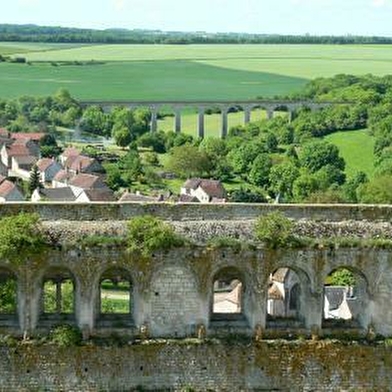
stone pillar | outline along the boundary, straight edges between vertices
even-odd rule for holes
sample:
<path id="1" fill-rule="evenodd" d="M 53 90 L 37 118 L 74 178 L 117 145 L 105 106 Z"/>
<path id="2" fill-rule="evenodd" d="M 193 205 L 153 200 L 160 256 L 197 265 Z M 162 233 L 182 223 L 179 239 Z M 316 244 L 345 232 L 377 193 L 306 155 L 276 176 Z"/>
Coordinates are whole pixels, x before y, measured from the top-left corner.
<path id="1" fill-rule="evenodd" d="M 227 137 L 228 129 L 228 108 L 222 108 L 221 115 L 221 138 L 223 139 Z"/>
<path id="2" fill-rule="evenodd" d="M 251 120 L 251 112 L 252 108 L 249 106 L 245 107 L 244 108 L 244 125 L 248 124 Z"/>
<path id="3" fill-rule="evenodd" d="M 176 133 L 180 133 L 181 131 L 181 110 L 180 108 L 176 108 L 175 111 L 174 128 L 174 132 Z"/>
<path id="4" fill-rule="evenodd" d="M 154 106 L 150 108 L 151 112 L 150 130 L 152 132 L 156 132 L 157 130 L 157 118 L 158 108 Z"/>
<path id="5" fill-rule="evenodd" d="M 274 109 L 272 108 L 268 108 L 266 109 L 267 113 L 267 119 L 269 120 L 273 118 L 274 113 Z"/>
<path id="6" fill-rule="evenodd" d="M 198 112 L 198 126 L 197 133 L 199 138 L 204 138 L 204 107 L 199 107 Z"/>

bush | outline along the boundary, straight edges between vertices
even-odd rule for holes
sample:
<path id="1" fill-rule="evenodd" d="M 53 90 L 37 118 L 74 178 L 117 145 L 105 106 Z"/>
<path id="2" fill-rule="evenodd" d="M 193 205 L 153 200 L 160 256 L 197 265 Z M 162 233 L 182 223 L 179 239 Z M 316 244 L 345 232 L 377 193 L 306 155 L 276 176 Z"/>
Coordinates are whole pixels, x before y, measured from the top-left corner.
<path id="1" fill-rule="evenodd" d="M 153 252 L 159 250 L 166 250 L 184 245 L 185 239 L 175 233 L 173 227 L 157 218 L 152 216 L 147 215 L 145 216 L 137 217 L 130 220 L 128 224 L 127 243 L 129 250 L 139 252 L 144 256 L 148 257 Z"/>
<path id="2" fill-rule="evenodd" d="M 295 238 L 293 235 L 293 222 L 289 218 L 285 217 L 282 213 L 278 212 L 273 212 L 261 217 L 257 220 L 254 230 L 256 238 L 261 241 L 265 243 L 265 245 L 271 248 L 275 249 L 275 248 L 291 246 L 295 243 Z"/>
<path id="3" fill-rule="evenodd" d="M 78 345 L 82 342 L 82 333 L 77 327 L 66 324 L 62 325 L 58 325 L 52 330 L 50 334 L 50 338 L 51 342 L 56 344 L 62 347 L 68 347 Z"/>
<path id="4" fill-rule="evenodd" d="M 11 257 L 17 257 L 21 255 L 21 253 L 40 251 L 45 242 L 41 231 L 39 227 L 39 216 L 36 214 L 21 213 L 15 216 L 7 217 L 0 219 L 0 257 L 4 258 Z"/>

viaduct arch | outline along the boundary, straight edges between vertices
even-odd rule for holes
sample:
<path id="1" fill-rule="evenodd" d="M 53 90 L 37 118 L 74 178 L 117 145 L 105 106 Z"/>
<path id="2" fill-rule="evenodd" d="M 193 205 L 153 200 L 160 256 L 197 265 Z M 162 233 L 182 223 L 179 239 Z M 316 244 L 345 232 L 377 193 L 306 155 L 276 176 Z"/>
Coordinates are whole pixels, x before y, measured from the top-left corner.
<path id="1" fill-rule="evenodd" d="M 244 115 L 243 123 L 246 124 L 251 121 L 251 113 L 252 109 L 258 107 L 266 110 L 268 119 L 272 119 L 274 111 L 282 108 L 286 109 L 289 115 L 289 119 L 291 120 L 293 113 L 301 107 L 306 107 L 313 111 L 322 109 L 333 105 L 350 104 L 350 102 L 326 102 L 304 101 L 266 100 L 240 100 L 224 101 L 219 101 L 81 101 L 80 104 L 84 107 L 93 105 L 101 107 L 105 111 L 110 111 L 113 107 L 120 106 L 132 109 L 140 107 L 145 107 L 149 109 L 151 113 L 150 126 L 151 133 L 157 131 L 159 110 L 164 107 L 169 107 L 173 109 L 174 115 L 173 131 L 177 133 L 181 133 L 182 127 L 181 114 L 183 109 L 190 108 L 197 108 L 198 112 L 197 127 L 197 133 L 198 137 L 203 138 L 205 133 L 205 123 L 204 118 L 206 109 L 212 106 L 220 109 L 221 115 L 221 125 L 220 134 L 221 138 L 226 138 L 228 131 L 228 115 L 230 108 L 239 107 L 243 109 Z"/>

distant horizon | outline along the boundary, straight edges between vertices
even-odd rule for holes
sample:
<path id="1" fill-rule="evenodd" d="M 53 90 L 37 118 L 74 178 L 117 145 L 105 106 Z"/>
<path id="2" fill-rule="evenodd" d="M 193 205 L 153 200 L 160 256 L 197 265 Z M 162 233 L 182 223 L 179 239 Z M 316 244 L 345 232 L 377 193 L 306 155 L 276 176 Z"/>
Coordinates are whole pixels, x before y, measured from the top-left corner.
<path id="1" fill-rule="evenodd" d="M 244 0 L 240 3 L 235 0 L 202 0 L 186 2 L 182 0 L 101 0 L 97 3 L 92 0 L 57 0 L 14 0 L 1 5 L 0 24 L 33 24 L 43 26 L 57 26 L 103 30 L 111 28 L 137 30 L 153 30 L 187 32 L 226 33 L 237 33 L 281 35 L 342 36 L 368 36 L 391 37 L 392 0 L 318 0 Z"/>
<path id="2" fill-rule="evenodd" d="M 234 34 L 232 35 L 247 35 L 270 36 L 285 36 L 304 37 L 308 36 L 317 37 L 369 37 L 392 38 L 392 31 L 390 35 L 360 34 L 321 34 L 299 33 L 288 33 L 266 32 L 257 32 L 235 31 L 218 31 L 196 30 L 180 30 L 166 29 L 166 30 L 155 28 L 142 28 L 138 27 L 136 28 L 128 27 L 111 26 L 99 28 L 100 27 L 91 27 L 71 25 L 48 24 L 28 23 L 4 23 L 0 21 L 0 25 L 19 26 L 30 26 L 46 28 L 46 27 L 53 28 L 71 29 L 90 30 L 103 31 L 114 30 L 135 31 L 158 32 L 165 34 L 166 33 L 204 34 L 213 35 L 223 34 L 226 35 Z"/>

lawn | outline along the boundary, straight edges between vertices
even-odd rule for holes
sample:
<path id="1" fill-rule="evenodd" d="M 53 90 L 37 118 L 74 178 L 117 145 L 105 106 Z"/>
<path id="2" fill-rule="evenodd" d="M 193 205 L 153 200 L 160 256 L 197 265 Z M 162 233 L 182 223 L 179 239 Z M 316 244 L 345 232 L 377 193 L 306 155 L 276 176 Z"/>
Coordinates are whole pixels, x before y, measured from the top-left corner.
<path id="1" fill-rule="evenodd" d="M 0 50 L 26 57 L 33 65 L 0 64 L 0 97 L 15 97 L 26 94 L 42 95 L 51 94 L 62 86 L 68 89 L 78 98 L 85 99 L 173 100 L 211 99 L 253 99 L 258 96 L 271 97 L 278 95 L 286 95 L 299 90 L 309 79 L 320 76 L 329 76 L 341 73 L 362 74 L 371 73 L 381 75 L 390 73 L 392 68 L 392 53 L 391 46 L 385 45 L 96 45 L 5 43 L 0 43 Z M 61 62 L 88 62 L 92 60 L 104 62 L 104 64 L 66 65 Z"/>
<path id="2" fill-rule="evenodd" d="M 355 131 L 345 131 L 334 133 L 325 137 L 325 139 L 336 145 L 339 149 L 341 155 L 344 159 L 346 163 L 346 173 L 349 177 L 359 171 L 365 172 L 369 177 L 373 177 L 374 167 L 374 154 L 373 156 L 374 139 L 368 132 L 367 130 L 359 130 Z"/>

